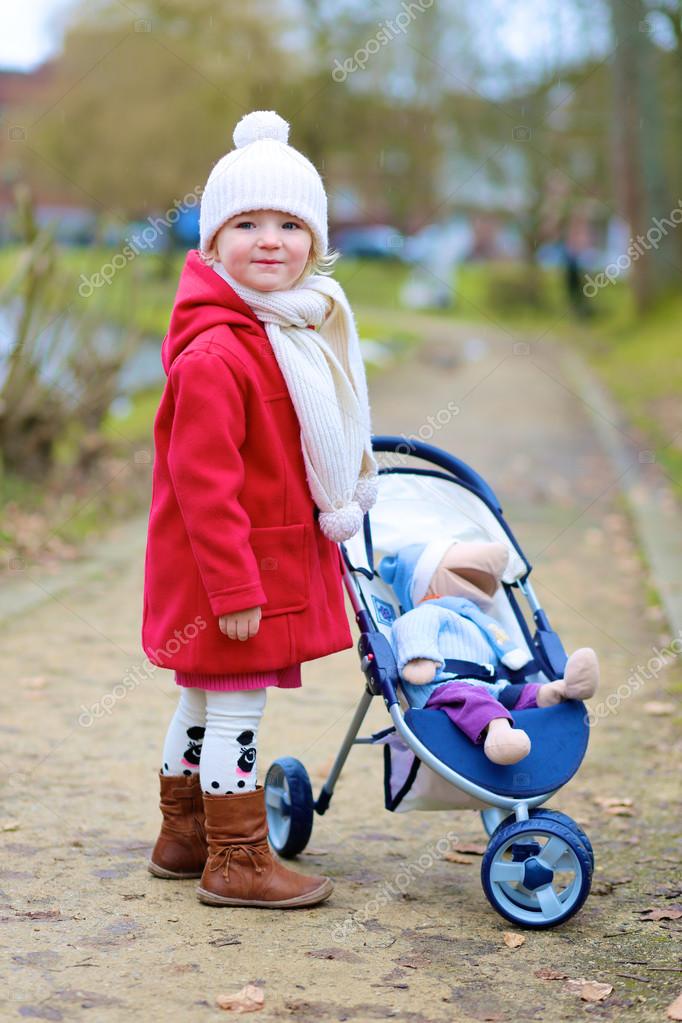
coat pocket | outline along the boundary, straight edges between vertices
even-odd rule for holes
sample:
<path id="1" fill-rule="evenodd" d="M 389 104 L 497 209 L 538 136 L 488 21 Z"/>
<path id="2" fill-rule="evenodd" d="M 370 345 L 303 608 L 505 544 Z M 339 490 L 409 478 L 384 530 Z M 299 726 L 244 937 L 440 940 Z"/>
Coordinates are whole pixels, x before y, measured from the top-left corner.
<path id="1" fill-rule="evenodd" d="M 310 598 L 309 559 L 310 525 L 304 523 L 283 526 L 251 528 L 250 543 L 255 556 L 267 602 L 262 609 L 262 617 L 301 611 L 308 606 Z"/>

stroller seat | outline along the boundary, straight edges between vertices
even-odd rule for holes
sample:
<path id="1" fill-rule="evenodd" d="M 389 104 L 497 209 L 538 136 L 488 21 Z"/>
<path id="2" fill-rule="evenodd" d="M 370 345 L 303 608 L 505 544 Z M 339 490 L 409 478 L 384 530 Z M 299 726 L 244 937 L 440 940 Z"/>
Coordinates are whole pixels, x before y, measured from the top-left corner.
<path id="1" fill-rule="evenodd" d="M 486 757 L 481 746 L 474 745 L 450 720 L 445 711 L 440 709 L 410 709 L 404 714 L 405 721 L 412 733 L 443 763 L 472 782 L 498 795 L 528 798 L 560 788 L 576 773 L 584 757 L 589 734 L 584 724 L 586 709 L 582 702 L 568 701 L 553 707 L 512 712 L 515 726 L 527 731 L 532 743 L 531 752 L 519 763 L 511 765 L 496 765 Z"/>

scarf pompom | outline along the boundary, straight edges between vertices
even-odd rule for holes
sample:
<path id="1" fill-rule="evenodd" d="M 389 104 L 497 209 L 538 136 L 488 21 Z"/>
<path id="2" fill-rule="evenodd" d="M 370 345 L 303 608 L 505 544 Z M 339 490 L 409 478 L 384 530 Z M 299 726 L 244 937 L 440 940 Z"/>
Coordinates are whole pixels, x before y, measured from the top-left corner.
<path id="1" fill-rule="evenodd" d="M 324 535 L 329 539 L 337 543 L 350 539 L 362 528 L 364 515 L 361 507 L 356 501 L 352 501 L 342 507 L 328 512 L 321 512 L 319 516 L 319 525 Z"/>
<path id="2" fill-rule="evenodd" d="M 369 512 L 376 502 L 378 494 L 378 477 L 375 473 L 374 475 L 360 477 L 357 484 L 354 495 L 354 500 L 357 502 L 364 513 Z"/>

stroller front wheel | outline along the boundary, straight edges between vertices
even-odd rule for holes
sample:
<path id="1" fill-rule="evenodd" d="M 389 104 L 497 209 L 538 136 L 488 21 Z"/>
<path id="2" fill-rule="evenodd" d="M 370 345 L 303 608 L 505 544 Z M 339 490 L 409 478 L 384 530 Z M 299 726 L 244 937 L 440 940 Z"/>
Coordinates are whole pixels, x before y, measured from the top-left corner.
<path id="1" fill-rule="evenodd" d="M 530 809 L 529 817 L 534 818 L 541 817 L 553 820 L 571 830 L 580 840 L 584 846 L 588 854 L 592 872 L 594 871 L 594 851 L 590 839 L 581 827 L 569 816 L 561 811 L 557 811 L 543 807 Z M 492 832 L 492 836 L 502 827 L 514 823 L 516 818 L 512 815 L 505 817 Z"/>
<path id="2" fill-rule="evenodd" d="M 270 843 L 278 854 L 284 858 L 293 858 L 305 848 L 310 838 L 313 825 L 314 804 L 311 784 L 306 769 L 300 761 L 292 757 L 282 757 L 273 762 L 267 772 L 264 784 L 266 810 Z"/>
<path id="3" fill-rule="evenodd" d="M 507 919 L 523 927 L 537 929 L 553 927 L 565 921 L 578 912 L 588 895 L 591 885 L 592 867 L 587 849 L 578 836 L 563 824 L 549 818 L 540 817 L 500 826 L 492 837 L 482 860 L 481 875 L 484 892 L 494 909 Z"/>

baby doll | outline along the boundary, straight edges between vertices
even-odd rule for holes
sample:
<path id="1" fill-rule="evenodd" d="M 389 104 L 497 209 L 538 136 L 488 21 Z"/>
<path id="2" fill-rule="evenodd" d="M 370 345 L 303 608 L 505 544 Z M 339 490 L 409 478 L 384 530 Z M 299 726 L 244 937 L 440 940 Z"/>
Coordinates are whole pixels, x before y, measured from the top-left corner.
<path id="1" fill-rule="evenodd" d="M 392 586 L 405 612 L 393 623 L 392 640 L 404 692 L 412 707 L 443 707 L 453 722 L 476 743 L 483 741 L 484 754 L 496 764 L 511 764 L 520 760 L 530 752 L 530 739 L 523 730 L 514 728 L 510 708 L 546 707 L 567 699 L 586 699 L 595 693 L 600 675 L 596 655 L 590 648 L 580 648 L 569 657 L 563 679 L 545 683 L 513 684 L 504 679 L 490 682 L 477 678 L 453 680 L 444 667 L 445 659 L 455 659 L 493 666 L 499 663 L 515 671 L 532 660 L 527 650 L 516 647 L 500 624 L 487 613 L 507 566 L 508 550 L 501 542 L 453 542 L 451 538 L 439 538 L 428 544 L 412 544 L 394 556 L 384 557 L 379 566 L 379 576 Z"/>

